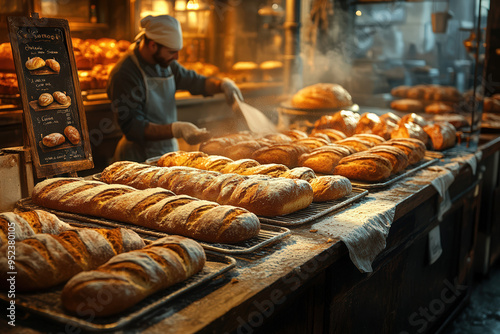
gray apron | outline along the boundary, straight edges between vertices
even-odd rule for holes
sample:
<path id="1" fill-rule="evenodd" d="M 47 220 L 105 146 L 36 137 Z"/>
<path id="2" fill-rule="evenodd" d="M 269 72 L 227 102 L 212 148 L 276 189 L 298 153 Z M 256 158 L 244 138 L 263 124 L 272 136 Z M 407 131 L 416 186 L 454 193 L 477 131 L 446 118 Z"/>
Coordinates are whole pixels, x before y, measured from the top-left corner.
<path id="1" fill-rule="evenodd" d="M 168 124 L 177 121 L 177 112 L 175 100 L 176 87 L 173 74 L 169 66 L 168 70 L 169 74 L 168 77 L 148 77 L 143 70 L 140 65 L 136 55 L 132 50 L 131 55 L 132 59 L 141 72 L 145 85 L 146 96 L 144 109 L 145 117 L 149 122 L 159 124 Z M 154 141 L 147 141 L 143 144 L 136 143 L 128 140 L 123 135 L 115 149 L 114 161 L 124 160 L 142 162 L 149 158 L 162 155 L 168 152 L 177 151 L 178 149 L 177 141 L 174 139 L 170 139 Z"/>

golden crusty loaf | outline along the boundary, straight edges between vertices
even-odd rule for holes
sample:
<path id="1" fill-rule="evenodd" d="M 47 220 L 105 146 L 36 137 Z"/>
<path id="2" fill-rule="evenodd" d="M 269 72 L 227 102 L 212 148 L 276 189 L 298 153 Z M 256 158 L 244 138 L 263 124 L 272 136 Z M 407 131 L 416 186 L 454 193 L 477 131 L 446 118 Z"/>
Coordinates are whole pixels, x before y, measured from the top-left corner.
<path id="1" fill-rule="evenodd" d="M 203 269 L 206 259 L 203 249 L 199 244 L 192 240 L 178 236 L 168 236 L 160 239 L 141 249 L 118 255 L 113 258 L 95 270 L 80 273 L 73 277 L 64 287 L 60 298 L 65 309 L 73 313 L 83 310 L 90 311 L 98 317 L 113 315 L 123 311 L 133 306 L 145 298 L 155 293 L 187 279 Z"/>
<path id="2" fill-rule="evenodd" d="M 404 151 L 407 155 L 409 160 L 409 165 L 414 164 L 418 162 L 425 157 L 426 145 L 420 140 L 413 138 L 398 138 L 396 139 L 392 139 L 385 142 L 384 141 L 384 145 L 388 145 L 397 147 Z"/>
<path id="3" fill-rule="evenodd" d="M 305 145 L 287 144 L 277 144 L 262 148 L 256 151 L 252 154 L 251 158 L 257 161 L 261 164 L 269 164 L 273 163 L 280 164 L 284 165 L 290 168 L 296 167 L 298 164 L 298 160 L 301 155 L 310 151 L 309 147 Z"/>
<path id="4" fill-rule="evenodd" d="M 42 142 L 44 146 L 49 147 L 54 147 L 60 145 L 64 143 L 66 139 L 65 138 L 61 133 L 52 133 L 48 135 L 47 135 L 42 138 Z"/>
<path id="5" fill-rule="evenodd" d="M 309 149 L 313 149 L 327 145 L 331 144 L 331 141 L 328 136 L 324 135 L 322 137 L 318 136 L 314 137 L 314 136 L 293 141 L 294 146 L 295 145 L 308 147 Z"/>
<path id="6" fill-rule="evenodd" d="M 249 132 L 238 132 L 240 133 L 229 134 L 224 136 L 216 137 L 210 139 L 201 143 L 200 142 L 199 150 L 205 153 L 215 155 L 223 155 L 227 147 L 235 144 L 242 141 L 246 141 L 255 139 L 253 135 Z"/>
<path id="7" fill-rule="evenodd" d="M 141 226 L 172 234 L 183 235 L 194 239 L 211 242 L 233 243 L 246 240 L 257 235 L 260 229 L 260 224 L 257 217 L 243 208 L 221 205 L 213 202 L 200 200 L 184 195 L 176 195 L 172 192 L 161 188 L 138 190 L 128 186 L 116 184 L 112 185 L 97 181 L 89 181 L 76 178 L 52 178 L 38 183 L 34 188 L 32 195 L 33 202 L 42 206 L 59 210 L 105 218 Z"/>
<path id="8" fill-rule="evenodd" d="M 103 264 L 117 254 L 145 247 L 144 241 L 133 231 L 123 228 L 111 229 L 77 229 L 65 231 L 57 235 L 49 234 L 38 234 L 16 243 L 15 271 L 17 272 L 15 284 L 18 291 L 28 291 L 44 289 L 63 283 L 73 276 L 82 271 L 94 269 Z M 8 244 L 0 247 L 0 267 L 1 287 L 6 288 L 9 267 L 7 255 L 8 251 Z"/>
<path id="9" fill-rule="evenodd" d="M 318 83 L 304 88 L 298 91 L 292 98 L 291 103 L 294 108 L 308 109 L 338 108 L 350 107 L 353 104 L 351 96 L 341 85 L 328 83 Z"/>
<path id="10" fill-rule="evenodd" d="M 39 96 L 38 100 L 38 104 L 43 107 L 50 105 L 54 100 L 54 98 L 51 94 L 47 93 L 43 93 Z"/>
<path id="11" fill-rule="evenodd" d="M 305 180 L 309 182 L 316 177 L 314 171 L 306 167 L 297 167 L 290 169 L 284 165 L 280 164 L 255 164 L 255 160 L 250 159 L 246 159 L 234 161 L 224 157 L 210 156 L 203 153 L 201 155 L 194 152 L 186 152 L 178 151 L 164 154 L 158 161 L 158 166 L 164 166 L 166 167 L 182 165 L 201 169 L 207 169 L 207 167 L 216 166 L 216 170 L 225 173 L 235 173 L 243 175 L 265 175 L 273 177 L 280 177 Z M 312 190 L 317 192 L 318 188 Z M 334 192 L 331 197 L 335 197 Z"/>
<path id="12" fill-rule="evenodd" d="M 361 116 L 356 126 L 355 131 L 356 134 L 363 133 L 373 133 L 375 126 L 382 122 L 377 114 L 369 112 L 364 112 Z"/>
<path id="13" fill-rule="evenodd" d="M 433 124 L 424 127 L 424 131 L 426 132 L 430 139 L 432 146 L 434 150 L 443 150 L 454 146 L 456 142 L 456 131 L 455 127 L 451 124 L 447 122 L 437 122 Z"/>
<path id="14" fill-rule="evenodd" d="M 76 145 L 80 143 L 81 139 L 79 131 L 73 126 L 66 126 L 64 130 L 64 134 L 73 145 Z"/>
<path id="15" fill-rule="evenodd" d="M 59 62 L 54 59 L 47 59 L 45 62 L 46 65 L 50 67 L 49 68 L 58 73 L 60 72 L 60 66 Z"/>
<path id="16" fill-rule="evenodd" d="M 314 136 L 319 134 L 323 134 L 327 136 L 330 140 L 332 142 L 333 142 L 347 138 L 346 134 L 344 132 L 334 129 L 326 128 L 324 129 L 313 129 L 311 132 L 311 136 Z"/>
<path id="17" fill-rule="evenodd" d="M 9 238 L 9 234 L 12 233 L 10 239 L 14 238 L 17 241 L 23 240 L 36 234 L 41 233 L 57 234 L 73 228 L 70 225 L 65 223 L 53 214 L 42 210 L 30 210 L 32 211 L 18 212 L 6 212 L 0 213 L 0 246 L 7 244 Z"/>
<path id="18" fill-rule="evenodd" d="M 427 121 L 421 116 L 415 113 L 408 113 L 402 117 L 398 123 L 398 124 L 407 123 L 413 123 L 417 124 L 422 127 L 426 126 L 427 125 Z"/>
<path id="19" fill-rule="evenodd" d="M 334 170 L 334 174 L 344 176 L 348 178 L 362 181 L 377 182 L 385 180 L 391 175 L 392 165 L 389 160 L 379 155 L 365 152 L 361 152 L 346 157 L 340 160 Z"/>
<path id="20" fill-rule="evenodd" d="M 360 115 L 351 111 L 347 110 L 342 110 L 331 115 L 325 115 L 323 116 L 315 122 L 314 127 L 316 129 L 322 129 L 329 128 L 338 130 L 342 132 L 347 136 L 352 136 L 355 132 L 355 131 Z"/>
<path id="21" fill-rule="evenodd" d="M 346 147 L 340 145 L 332 144 L 331 145 L 320 147 L 311 151 L 310 153 L 304 154 L 300 157 L 299 161 L 299 165 L 305 167 L 309 167 L 315 172 L 325 174 L 332 174 L 335 167 L 342 158 L 351 154 L 351 151 Z"/>
<path id="22" fill-rule="evenodd" d="M 428 135 L 421 126 L 416 123 L 400 123 L 397 128 L 392 131 L 391 135 L 391 139 L 404 138 L 413 138 L 418 139 L 424 143 L 428 143 Z"/>
<path id="23" fill-rule="evenodd" d="M 349 179 L 345 177 L 338 175 L 328 175 L 326 176 L 319 176 L 311 181 L 311 185 L 314 191 L 314 201 L 319 202 L 335 200 L 342 198 L 348 195 L 352 192 L 352 185 Z"/>
<path id="24" fill-rule="evenodd" d="M 418 100 L 410 99 L 403 99 L 399 100 L 391 101 L 390 105 L 391 109 L 398 110 L 396 111 L 413 112 L 421 112 L 424 110 L 424 106 L 422 102 Z"/>
<path id="25" fill-rule="evenodd" d="M 121 161 L 113 164 L 104 169 L 101 175 L 101 181 L 108 183 L 115 183 L 128 185 L 138 189 L 143 189 L 159 187 L 167 189 L 179 195 L 187 195 L 214 202 L 224 205 L 230 205 L 244 208 L 258 215 L 267 216 L 276 216 L 288 214 L 305 208 L 310 205 L 313 199 L 313 190 L 307 181 L 283 178 L 274 178 L 262 175 L 256 176 L 246 176 L 235 174 L 223 174 L 218 172 L 202 170 L 189 167 L 157 167 L 126 161 Z"/>
<path id="26" fill-rule="evenodd" d="M 401 119 L 400 117 L 391 112 L 389 112 L 380 116 L 380 121 L 382 122 L 374 124 L 373 134 L 379 135 L 380 136 L 387 140 L 390 139 L 390 136 L 393 130 L 397 127 L 399 122 Z"/>
<path id="27" fill-rule="evenodd" d="M 34 57 L 32 58 L 28 58 L 28 59 L 25 63 L 26 68 L 30 70 L 34 70 L 42 67 L 45 66 L 45 62 L 42 58 L 38 57 Z"/>
<path id="28" fill-rule="evenodd" d="M 356 138 L 373 143 L 374 145 L 378 145 L 383 143 L 386 140 L 384 138 L 378 135 L 369 133 L 359 133 L 361 134 L 356 134 L 353 136 L 351 137 Z"/>
<path id="29" fill-rule="evenodd" d="M 250 158 L 254 152 L 264 147 L 267 147 L 271 145 L 270 143 L 265 141 L 259 140 L 246 140 L 227 146 L 223 152 L 223 156 L 227 157 L 233 160 L 243 159 Z"/>
<path id="30" fill-rule="evenodd" d="M 374 143 L 360 138 L 352 136 L 345 139 L 335 142 L 335 144 L 350 147 L 356 151 L 357 152 L 359 152 L 367 150 L 375 145 Z"/>
<path id="31" fill-rule="evenodd" d="M 408 156 L 404 151 L 400 149 L 395 146 L 385 145 L 378 145 L 366 151 L 369 153 L 376 154 L 386 158 L 391 162 L 392 166 L 392 173 L 394 174 L 399 172 L 405 169 L 409 165 L 409 161 Z"/>

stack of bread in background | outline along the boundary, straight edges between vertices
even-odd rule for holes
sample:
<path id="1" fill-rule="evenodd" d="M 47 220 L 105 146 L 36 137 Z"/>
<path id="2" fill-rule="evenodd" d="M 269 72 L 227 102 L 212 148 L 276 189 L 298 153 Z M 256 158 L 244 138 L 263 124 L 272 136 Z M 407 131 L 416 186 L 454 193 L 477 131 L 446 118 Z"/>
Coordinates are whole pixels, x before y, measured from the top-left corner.
<path id="1" fill-rule="evenodd" d="M 269 166 L 277 165 L 284 166 L 290 170 L 306 167 L 321 175 L 340 175 L 353 179 L 367 181 L 381 181 L 420 161 L 424 156 L 426 149 L 443 150 L 454 146 L 456 142 L 456 130 L 454 125 L 445 121 L 429 123 L 417 113 L 410 113 L 400 117 L 390 112 L 380 116 L 373 113 L 358 114 L 351 111 L 343 110 L 330 115 L 325 115 L 318 119 L 310 133 L 298 130 L 289 130 L 282 133 L 260 136 L 247 132 L 243 132 L 210 139 L 200 145 L 199 150 L 210 156 L 215 160 L 225 156 L 222 171 L 228 163 L 227 159 L 232 160 L 232 165 L 245 164 L 244 172 L 248 173 L 248 166 L 255 169 L 257 164 Z M 199 165 L 193 157 L 183 159 L 177 154 L 171 153 L 164 156 L 158 163 L 166 166 L 181 165 L 220 171 L 219 166 L 213 167 L 207 163 Z M 165 159 L 174 155 L 176 159 Z"/>
<path id="2" fill-rule="evenodd" d="M 392 109 L 405 112 L 424 112 L 433 114 L 452 113 L 454 112 L 457 105 L 463 98 L 461 93 L 454 87 L 429 84 L 430 85 L 398 86 L 391 90 L 391 95 L 396 98 L 391 104 Z"/>

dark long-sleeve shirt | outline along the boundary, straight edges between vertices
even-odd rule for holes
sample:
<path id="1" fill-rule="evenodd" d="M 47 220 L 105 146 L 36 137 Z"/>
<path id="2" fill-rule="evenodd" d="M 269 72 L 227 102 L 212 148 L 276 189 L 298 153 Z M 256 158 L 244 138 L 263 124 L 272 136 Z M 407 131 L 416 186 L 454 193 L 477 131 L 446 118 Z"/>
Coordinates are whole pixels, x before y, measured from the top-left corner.
<path id="1" fill-rule="evenodd" d="M 113 69 L 108 82 L 107 93 L 111 103 L 112 110 L 117 116 L 118 123 L 122 131 L 128 140 L 141 143 L 144 142 L 144 130 L 149 121 L 145 113 L 146 94 L 144 81 L 141 73 L 129 53 L 117 63 Z M 176 61 L 173 61 L 169 66 L 174 78 L 176 86 L 176 90 L 187 90 L 193 95 L 207 95 L 205 91 L 205 77 L 185 68 Z M 154 77 L 167 77 L 171 74 L 169 70 L 158 65 L 151 65 L 144 60 L 136 47 L 133 51 L 137 57 L 140 65 L 147 76 Z M 165 106 L 165 112 L 170 112 L 169 106 Z"/>

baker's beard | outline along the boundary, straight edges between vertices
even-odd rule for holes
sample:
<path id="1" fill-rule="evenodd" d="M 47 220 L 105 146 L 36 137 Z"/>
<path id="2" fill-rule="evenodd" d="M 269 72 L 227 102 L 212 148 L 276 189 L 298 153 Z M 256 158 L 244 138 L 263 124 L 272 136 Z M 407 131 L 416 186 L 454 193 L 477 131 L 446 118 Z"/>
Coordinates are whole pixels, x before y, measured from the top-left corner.
<path id="1" fill-rule="evenodd" d="M 165 68 L 167 68 L 171 63 L 171 62 L 175 60 L 172 58 L 167 60 L 160 55 L 160 48 L 158 48 L 156 52 L 152 55 L 154 61 L 162 67 Z"/>

